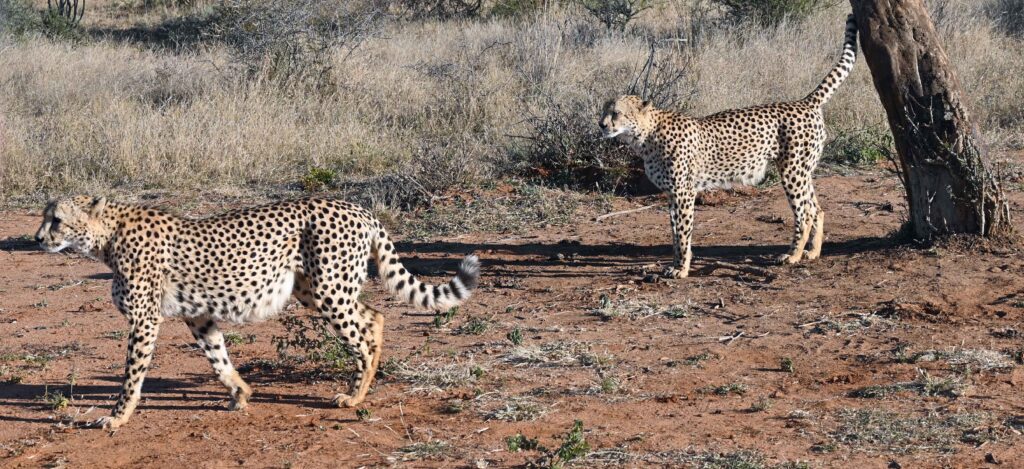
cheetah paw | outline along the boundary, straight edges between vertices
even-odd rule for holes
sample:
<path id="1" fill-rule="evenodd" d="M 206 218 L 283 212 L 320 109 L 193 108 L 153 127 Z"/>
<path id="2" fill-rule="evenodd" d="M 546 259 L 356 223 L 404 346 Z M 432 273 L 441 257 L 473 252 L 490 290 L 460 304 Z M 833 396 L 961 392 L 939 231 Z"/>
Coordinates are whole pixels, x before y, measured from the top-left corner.
<path id="1" fill-rule="evenodd" d="M 796 264 L 801 258 L 798 256 L 787 254 L 782 254 L 777 259 L 777 263 L 783 265 L 789 265 Z"/>
<path id="2" fill-rule="evenodd" d="M 87 423 L 83 424 L 83 428 L 89 428 L 109 430 L 115 430 L 124 424 L 126 419 L 116 418 L 112 416 L 108 416 L 106 417 L 102 417 Z"/>
<path id="3" fill-rule="evenodd" d="M 818 256 L 812 257 L 809 251 L 803 250 L 799 255 L 793 254 L 784 254 L 779 256 L 777 260 L 779 264 L 790 265 L 798 263 L 806 256 L 806 260 L 812 260 Z"/>
<path id="4" fill-rule="evenodd" d="M 676 268 L 677 267 L 669 267 L 665 269 L 663 276 L 667 278 L 674 279 L 680 279 L 688 277 L 688 271 Z"/>
<path id="5" fill-rule="evenodd" d="M 354 398 L 344 393 L 340 393 L 336 394 L 332 400 L 332 405 L 338 407 L 345 407 L 350 408 L 355 406 L 360 403 L 356 402 Z"/>
<path id="6" fill-rule="evenodd" d="M 239 398 L 240 399 L 232 399 L 228 406 L 228 411 L 239 411 L 243 410 L 247 408 L 248 404 L 247 400 Z"/>

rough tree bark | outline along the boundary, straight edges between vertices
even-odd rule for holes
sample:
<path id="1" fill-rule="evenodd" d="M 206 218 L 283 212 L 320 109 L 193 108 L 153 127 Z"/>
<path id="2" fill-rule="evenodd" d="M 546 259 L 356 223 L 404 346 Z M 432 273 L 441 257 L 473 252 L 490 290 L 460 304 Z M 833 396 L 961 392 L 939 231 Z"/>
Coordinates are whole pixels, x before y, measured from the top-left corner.
<path id="1" fill-rule="evenodd" d="M 922 0 L 850 0 L 858 25 L 864 58 L 871 71 L 876 89 L 887 114 L 900 164 L 903 182 L 906 189 L 912 230 L 917 239 L 931 240 L 949 234 L 966 233 L 994 236 L 1010 232 L 1009 208 L 1000 186 L 987 165 L 985 151 L 964 104 L 965 96 Z"/>

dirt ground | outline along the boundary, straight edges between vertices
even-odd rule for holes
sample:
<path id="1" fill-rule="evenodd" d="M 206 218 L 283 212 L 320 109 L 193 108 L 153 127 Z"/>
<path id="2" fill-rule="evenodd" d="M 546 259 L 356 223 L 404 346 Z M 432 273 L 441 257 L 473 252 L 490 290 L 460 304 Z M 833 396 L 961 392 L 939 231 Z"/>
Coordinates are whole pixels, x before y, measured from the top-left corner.
<path id="1" fill-rule="evenodd" d="M 520 433 L 550 449 L 558 448 L 575 420 L 581 420 L 590 453 L 571 463 L 578 467 L 767 467 L 801 460 L 811 467 L 1024 467 L 1024 367 L 1020 366 L 1024 323 L 1024 258 L 1018 248 L 953 245 L 926 249 L 893 243 L 891 234 L 901 225 L 902 192 L 891 175 L 820 177 L 818 189 L 826 212 L 826 242 L 821 260 L 794 266 L 774 266 L 770 260 L 787 249 L 791 214 L 779 188 L 710 197 L 698 209 L 692 278 L 651 282 L 646 267 L 671 260 L 667 214 L 661 206 L 596 222 L 594 210 L 583 210 L 570 225 L 539 228 L 519 235 L 477 233 L 399 245 L 407 266 L 436 284 L 452 274 L 459 258 L 474 251 L 484 260 L 482 288 L 446 325 L 435 325 L 433 316 L 398 303 L 371 281 L 367 301 L 386 312 L 385 357 L 391 370 L 376 382 L 362 413 L 328 406 L 337 384 L 306 365 L 284 370 L 267 366 L 279 357 L 270 338 L 286 334 L 280 321 L 224 328 L 241 333 L 229 352 L 255 390 L 251 407 L 239 413 L 226 411 L 227 397 L 182 322 L 165 322 L 139 409 L 127 425 L 115 432 L 76 428 L 67 422 L 105 416 L 120 385 L 126 323 L 109 302 L 110 274 L 103 264 L 76 256 L 43 254 L 28 238 L 40 220 L 34 212 L 0 213 L 0 465 L 6 467 L 345 467 L 401 465 L 409 467 L 508 467 L 539 459 L 541 451 L 510 452 L 506 438 Z M 663 198 L 614 199 L 613 211 L 663 203 Z M 1019 231 L 1024 194 L 1011 192 Z M 707 268 L 715 260 L 755 269 Z M 518 328 L 521 345 L 507 338 Z"/>

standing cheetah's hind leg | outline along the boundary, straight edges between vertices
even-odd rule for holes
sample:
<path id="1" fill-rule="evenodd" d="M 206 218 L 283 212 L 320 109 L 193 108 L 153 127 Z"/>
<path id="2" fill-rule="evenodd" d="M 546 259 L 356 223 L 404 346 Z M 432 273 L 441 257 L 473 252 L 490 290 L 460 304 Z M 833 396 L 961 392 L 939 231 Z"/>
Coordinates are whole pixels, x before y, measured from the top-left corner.
<path id="1" fill-rule="evenodd" d="M 340 317 L 330 318 L 332 325 L 332 330 L 347 341 L 349 347 L 356 356 L 356 371 L 351 381 L 350 394 L 338 393 L 331 402 L 339 407 L 353 407 L 363 402 L 374 379 L 382 351 L 384 318 L 382 314 L 355 301 L 353 306 Z"/>
<path id="2" fill-rule="evenodd" d="M 796 264 L 804 257 L 804 249 L 817 222 L 818 208 L 812 180 L 813 160 L 810 149 L 799 147 L 791 150 L 789 154 L 782 157 L 778 164 L 782 185 L 794 215 L 794 230 L 790 251 L 779 258 L 780 264 Z"/>
<path id="3" fill-rule="evenodd" d="M 824 218 L 824 214 L 818 202 L 816 195 L 813 199 L 813 205 L 815 210 L 814 225 L 811 236 L 811 249 L 807 255 L 807 260 L 813 260 L 820 257 L 824 236 L 823 230 Z"/>

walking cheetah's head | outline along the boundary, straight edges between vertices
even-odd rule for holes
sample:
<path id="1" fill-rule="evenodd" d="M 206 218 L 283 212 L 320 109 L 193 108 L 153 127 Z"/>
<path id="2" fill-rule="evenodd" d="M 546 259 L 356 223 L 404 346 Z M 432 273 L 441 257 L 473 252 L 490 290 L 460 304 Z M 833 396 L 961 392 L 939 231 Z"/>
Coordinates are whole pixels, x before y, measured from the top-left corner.
<path id="1" fill-rule="evenodd" d="M 603 134 L 603 138 L 617 138 L 628 143 L 642 136 L 652 118 L 650 113 L 655 109 L 652 103 L 634 95 L 626 95 L 606 102 L 599 124 Z"/>
<path id="2" fill-rule="evenodd" d="M 44 219 L 35 237 L 43 249 L 49 252 L 59 252 L 69 247 L 85 254 L 90 254 L 97 246 L 97 235 L 103 226 L 101 217 L 106 206 L 106 199 L 83 196 L 60 199 L 50 202 L 45 209 L 43 215 Z"/>

